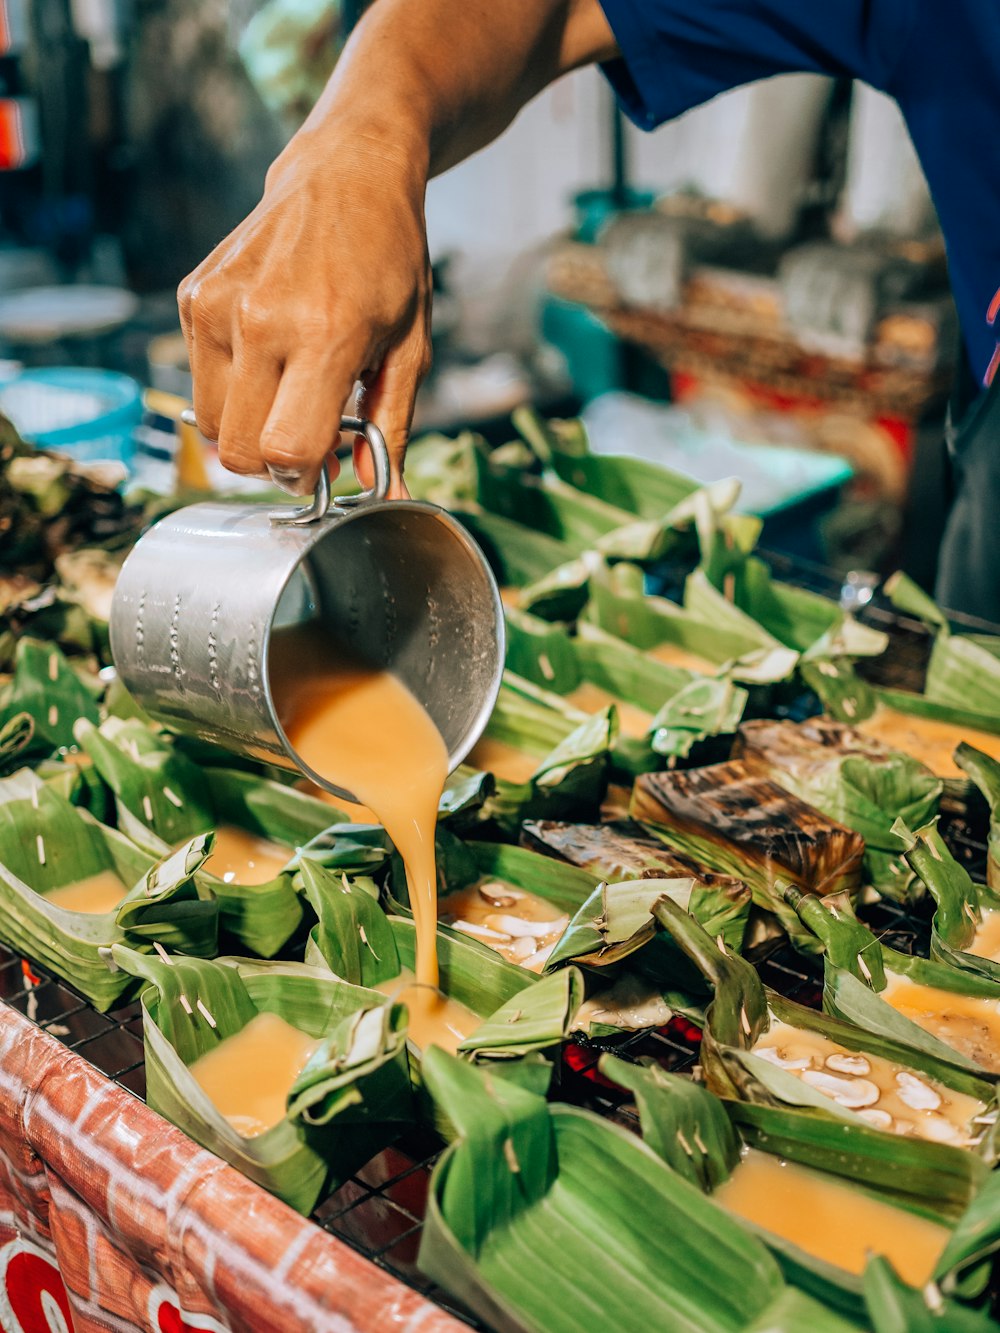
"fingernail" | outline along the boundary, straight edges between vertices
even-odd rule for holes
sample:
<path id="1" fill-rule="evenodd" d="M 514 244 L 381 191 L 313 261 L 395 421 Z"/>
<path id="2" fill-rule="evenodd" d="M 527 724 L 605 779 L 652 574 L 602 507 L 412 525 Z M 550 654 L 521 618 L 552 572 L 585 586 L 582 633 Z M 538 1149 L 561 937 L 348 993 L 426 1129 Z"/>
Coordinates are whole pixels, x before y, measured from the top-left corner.
<path id="1" fill-rule="evenodd" d="M 302 494 L 302 470 L 284 468 L 268 465 L 268 472 L 275 485 L 291 494 Z"/>

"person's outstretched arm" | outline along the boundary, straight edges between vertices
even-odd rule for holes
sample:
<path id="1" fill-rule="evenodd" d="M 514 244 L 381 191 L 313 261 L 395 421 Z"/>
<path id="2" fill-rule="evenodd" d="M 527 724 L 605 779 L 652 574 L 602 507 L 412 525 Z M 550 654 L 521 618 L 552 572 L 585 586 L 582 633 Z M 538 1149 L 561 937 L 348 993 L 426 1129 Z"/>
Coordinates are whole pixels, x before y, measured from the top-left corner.
<path id="1" fill-rule="evenodd" d="M 426 181 L 494 139 L 534 95 L 558 76 L 578 66 L 615 55 L 615 42 L 597 0 L 376 0 L 351 37 L 324 94 L 304 125 L 268 171 L 263 200 L 180 286 L 178 303 L 191 360 L 198 425 L 206 436 L 219 440 L 221 461 L 235 472 L 266 475 L 296 494 L 312 488 L 356 379 L 366 382 L 365 411 L 385 432 L 393 467 L 393 494 L 400 494 L 403 459 L 417 388 L 429 365 L 431 292 L 424 218 Z"/>

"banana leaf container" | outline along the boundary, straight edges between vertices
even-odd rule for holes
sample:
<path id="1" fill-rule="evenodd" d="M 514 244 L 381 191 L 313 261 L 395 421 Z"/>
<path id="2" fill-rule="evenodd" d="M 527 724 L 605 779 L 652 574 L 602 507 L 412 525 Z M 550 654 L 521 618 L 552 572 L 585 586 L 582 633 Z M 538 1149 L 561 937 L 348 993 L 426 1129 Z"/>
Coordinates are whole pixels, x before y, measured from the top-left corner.
<path id="1" fill-rule="evenodd" d="M 56 644 L 25 636 L 18 641 L 15 653 L 13 678 L 0 691 L 0 730 L 22 715 L 28 715 L 32 724 L 30 735 L 25 736 L 22 729 L 18 762 L 48 757 L 60 749 L 74 746 L 74 727 L 78 719 L 98 720 L 98 703 L 101 687 L 96 677 L 87 680 L 71 666 Z"/>
<path id="2" fill-rule="evenodd" d="M 869 1127 L 834 1123 L 801 1110 L 722 1101 L 690 1079 L 666 1073 L 656 1064 L 633 1064 L 605 1054 L 600 1061 L 600 1072 L 635 1096 L 644 1142 L 681 1176 L 709 1196 L 730 1177 L 745 1148 L 757 1149 L 823 1173 L 833 1182 L 848 1183 L 863 1202 L 869 1196 L 889 1209 L 884 1222 L 891 1229 L 895 1212 L 909 1212 L 945 1227 L 950 1234 L 929 1278 L 940 1293 L 980 1297 L 989 1279 L 992 1255 L 1000 1245 L 1000 1180 L 983 1166 L 979 1181 L 970 1182 L 968 1202 L 943 1213 L 934 1192 L 933 1147 L 905 1138 L 888 1139 Z M 744 1225 L 770 1248 L 788 1281 L 849 1318 L 865 1321 L 863 1274 L 851 1272 L 744 1218 Z"/>
<path id="3" fill-rule="evenodd" d="M 436 1049 L 425 1059 L 425 1078 L 437 1104 L 457 1128 L 457 1137 L 440 1158 L 432 1175 L 419 1259 L 420 1268 L 499 1333 L 600 1333 L 609 1328 L 719 1333 L 769 1329 L 774 1333 L 845 1333 L 854 1326 L 786 1284 L 777 1263 L 764 1245 L 662 1162 L 650 1148 L 624 1129 L 581 1108 L 549 1103 L 535 1093 L 486 1074 Z"/>
<path id="4" fill-rule="evenodd" d="M 992 1166 L 997 1161 L 997 1100 L 995 1079 L 956 1063 L 947 1047 L 943 1057 L 932 1046 L 900 1040 L 891 1009 L 863 987 L 870 1002 L 859 1023 L 798 1004 L 765 987 L 753 966 L 740 956 L 721 948 L 690 915 L 665 898 L 653 907 L 657 920 L 701 971 L 713 989 L 713 999 L 706 1010 L 699 1058 L 706 1086 L 719 1096 L 755 1105 L 806 1109 L 823 1120 L 869 1127 L 856 1110 L 847 1108 L 756 1053 L 754 1047 L 775 1023 L 830 1039 L 848 1052 L 889 1060 L 920 1079 L 929 1079 L 949 1091 L 976 1099 L 983 1107 L 976 1120 L 976 1142 L 968 1147 L 928 1142 L 933 1183 L 928 1185 L 942 1211 L 962 1209 L 969 1202 L 971 1185 L 981 1181 L 983 1165 Z M 892 1131 L 875 1128 L 873 1132 L 892 1139 Z"/>
<path id="5" fill-rule="evenodd" d="M 624 563 L 613 566 L 594 561 L 589 583 L 590 597 L 583 618 L 641 650 L 666 647 L 692 660 L 696 669 L 723 675 L 741 683 L 763 687 L 790 679 L 800 658 L 797 652 L 785 646 L 742 613 L 730 614 L 729 603 L 722 608 L 710 607 L 706 615 L 659 596 L 646 594 L 643 571 L 634 565 Z"/>
<path id="6" fill-rule="evenodd" d="M 737 877 L 747 883 L 756 904 L 766 916 L 768 930 L 779 925 L 800 947 L 817 952 L 819 946 L 784 898 L 783 884 L 791 881 L 809 892 L 858 894 L 862 884 L 863 838 L 738 759 L 698 769 L 641 775 L 633 788 L 630 815 L 665 841 L 669 847 L 716 872 Z"/>
<path id="7" fill-rule="evenodd" d="M 975 883 L 965 868 L 955 859 L 934 822 L 912 831 L 899 819 L 892 829 L 905 848 L 904 855 L 912 871 L 925 886 L 936 904 L 931 926 L 930 957 L 943 964 L 979 975 L 1000 984 L 1000 962 L 970 951 L 985 914 L 1000 911 L 1000 897 L 991 886 Z"/>
<path id="8" fill-rule="evenodd" d="M 293 963 L 225 958 L 208 961 L 173 955 L 141 955 L 117 945 L 111 952 L 116 966 L 148 983 L 141 993 L 148 1104 L 206 1148 L 302 1213 L 309 1213 L 324 1192 L 334 1189 L 398 1134 L 413 1115 L 406 1051 L 405 1011 L 384 996 L 335 978 L 326 970 Z M 242 1136 L 220 1112 L 189 1071 L 195 1060 L 238 1033 L 259 1013 L 273 1013 L 321 1043 L 290 1090 L 284 1119 L 255 1137 Z"/>
<path id="9" fill-rule="evenodd" d="M 892 827 L 897 817 L 912 825 L 923 825 L 936 814 L 943 785 L 924 765 L 909 755 L 896 751 L 840 722 L 818 716 L 799 723 L 756 720 L 744 723 L 738 732 L 733 754 L 830 818 L 862 835 L 865 842 L 864 871 L 866 882 L 873 884 L 885 895 L 905 900 L 913 883 L 901 861 Z"/>
<path id="10" fill-rule="evenodd" d="M 593 1040 L 605 1040 L 626 1033 L 662 1026 L 679 1014 L 701 1024 L 708 991 L 702 977 L 671 940 L 659 929 L 652 908 L 665 895 L 700 922 L 707 932 L 737 952 L 743 945 L 751 903 L 749 890 L 742 885 L 709 885 L 691 878 L 646 878 L 600 884 L 573 916 L 543 969 L 550 974 L 569 964 L 582 968 L 586 981 L 586 1001 L 574 1016 L 573 1028 Z"/>
<path id="11" fill-rule="evenodd" d="M 206 837 L 195 837 L 161 860 L 135 845 L 120 832 L 104 826 L 25 770 L 0 784 L 0 935 L 9 945 L 76 987 L 99 1010 L 111 1009 L 133 985 L 130 976 L 110 974 L 102 954 L 115 943 L 129 942 L 136 949 L 151 950 L 154 943 L 211 957 L 217 950 L 218 903 L 196 874 L 207 853 Z M 123 882 L 122 900 L 113 911 L 97 914 L 69 910 L 45 899 L 48 892 L 111 870 Z"/>
<path id="12" fill-rule="evenodd" d="M 558 1045 L 567 1036 L 573 1012 L 582 1000 L 582 977 L 572 968 L 568 975 L 540 981 L 534 974 L 503 959 L 487 946 L 440 925 L 436 934 L 441 991 L 484 1021 L 459 1047 L 475 1059 L 517 1062 Z M 411 917 L 387 915 L 379 905 L 377 887 L 371 879 L 341 875 L 303 857 L 299 877 L 300 888 L 318 921 L 310 931 L 305 952 L 306 963 L 325 967 L 352 984 L 377 987 L 390 993 L 401 973 L 415 971 L 417 934 Z M 411 1045 L 411 1065 L 415 1083 L 419 1085 L 423 1054 Z"/>
<path id="13" fill-rule="evenodd" d="M 495 741 L 526 757 L 524 780 L 510 779 L 494 773 L 495 787 L 475 813 L 477 821 L 514 835 L 523 819 L 553 817 L 584 811 L 597 814 L 606 790 L 612 749 L 616 735 L 616 721 L 611 708 L 591 716 L 571 707 L 557 695 L 542 689 L 505 671 L 498 699 L 482 739 L 486 742 Z M 452 779 L 469 778 L 477 771 L 467 764 L 458 769 Z"/>
<path id="14" fill-rule="evenodd" d="M 951 1042 L 897 1010 L 883 997 L 892 976 L 899 976 L 916 985 L 931 987 L 960 999 L 967 997 L 1000 1007 L 1000 983 L 980 973 L 974 973 L 937 960 L 902 953 L 886 945 L 855 917 L 849 903 L 834 897 L 824 901 L 788 885 L 784 893 L 805 924 L 822 943 L 824 954 L 824 1009 L 861 1027 L 873 1025 L 904 1043 L 995 1081 L 1000 1075 L 1000 1048 L 995 1047 L 989 1035 L 975 1047 L 975 1055 L 963 1051 L 960 1039 Z"/>
<path id="15" fill-rule="evenodd" d="M 507 610 L 507 662 L 510 669 L 539 686 L 565 697 L 588 684 L 647 715 L 640 734 L 625 734 L 624 717 L 619 708 L 619 731 L 612 757 L 618 768 L 632 775 L 689 755 L 693 746 L 708 737 L 734 733 L 747 701 L 746 691 L 725 678 L 712 678 L 661 663 L 588 622 L 580 622 L 575 635 L 521 611 Z"/>
<path id="16" fill-rule="evenodd" d="M 289 865 L 271 880 L 260 884 L 231 883 L 205 870 L 200 878 L 219 900 L 220 926 L 230 943 L 263 957 L 274 957 L 289 940 L 302 921 L 301 903 L 292 885 L 295 850 L 333 824 L 348 820 L 331 806 L 294 789 L 242 770 L 199 767 L 167 739 L 139 721 L 111 718 L 98 727 L 84 721 L 76 726 L 77 739 L 114 795 L 119 826 L 138 843 L 160 852 L 185 838 L 217 828 L 221 824 L 233 825 L 288 849 Z"/>

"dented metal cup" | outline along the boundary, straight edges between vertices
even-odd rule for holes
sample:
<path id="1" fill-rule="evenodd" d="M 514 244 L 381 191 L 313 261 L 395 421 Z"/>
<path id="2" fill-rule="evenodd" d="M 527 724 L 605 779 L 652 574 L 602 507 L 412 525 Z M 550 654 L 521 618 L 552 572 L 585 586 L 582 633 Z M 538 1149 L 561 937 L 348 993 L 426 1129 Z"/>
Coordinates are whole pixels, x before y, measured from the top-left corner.
<path id="1" fill-rule="evenodd" d="M 390 470 L 384 440 L 372 422 L 344 417 L 340 430 L 364 435 L 372 452 L 376 485 L 359 495 L 331 500 L 325 469 L 309 506 L 269 511 L 262 505 L 209 502 L 195 504 L 162 519 L 141 538 L 124 564 L 115 591 L 110 620 L 111 651 L 119 676 L 134 699 L 152 718 L 174 730 L 222 745 L 238 753 L 304 772 L 322 787 L 353 799 L 301 761 L 285 737 L 275 710 L 268 659 L 272 629 L 316 618 L 329 626 L 331 637 L 373 665 L 393 671 L 423 704 L 441 732 L 454 768 L 467 755 L 485 726 L 498 693 L 504 660 L 504 621 L 498 586 L 481 550 L 461 524 L 435 505 L 408 500 L 386 500 Z"/>

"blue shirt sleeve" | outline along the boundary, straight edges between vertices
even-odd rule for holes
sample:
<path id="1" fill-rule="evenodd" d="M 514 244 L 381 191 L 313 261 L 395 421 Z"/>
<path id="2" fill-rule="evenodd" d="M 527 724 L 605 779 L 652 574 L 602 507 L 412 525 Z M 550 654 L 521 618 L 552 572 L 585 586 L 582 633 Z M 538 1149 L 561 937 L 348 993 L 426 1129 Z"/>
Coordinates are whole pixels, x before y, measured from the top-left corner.
<path id="1" fill-rule="evenodd" d="M 815 72 L 859 78 L 879 89 L 887 90 L 913 21 L 913 0 L 600 0 L 623 57 L 604 68 L 628 116 L 641 127 L 649 130 L 722 92 L 758 79 L 789 72 Z"/>

